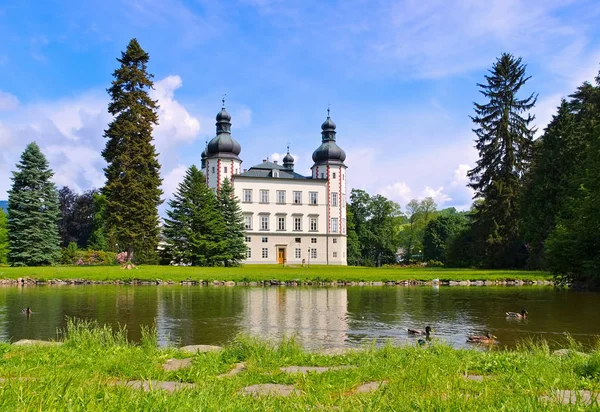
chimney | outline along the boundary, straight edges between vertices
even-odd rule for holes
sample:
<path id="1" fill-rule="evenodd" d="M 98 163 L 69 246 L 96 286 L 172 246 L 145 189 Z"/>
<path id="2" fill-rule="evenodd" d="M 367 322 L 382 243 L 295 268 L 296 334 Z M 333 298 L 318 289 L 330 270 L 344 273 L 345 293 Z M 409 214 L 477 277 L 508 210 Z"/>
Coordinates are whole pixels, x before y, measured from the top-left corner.
<path id="1" fill-rule="evenodd" d="M 268 161 L 265 159 L 263 159 L 263 163 L 266 163 Z"/>
<path id="2" fill-rule="evenodd" d="M 246 173 L 247 171 L 247 169 L 243 169 L 243 172 Z"/>
<path id="3" fill-rule="evenodd" d="M 275 159 L 274 164 L 278 164 L 278 161 L 276 160 Z"/>

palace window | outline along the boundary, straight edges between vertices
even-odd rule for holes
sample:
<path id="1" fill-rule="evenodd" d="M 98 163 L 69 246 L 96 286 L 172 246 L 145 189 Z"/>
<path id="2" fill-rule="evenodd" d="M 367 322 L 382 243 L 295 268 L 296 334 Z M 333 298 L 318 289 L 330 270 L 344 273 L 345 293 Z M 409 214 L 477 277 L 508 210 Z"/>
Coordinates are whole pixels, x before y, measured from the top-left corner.
<path id="1" fill-rule="evenodd" d="M 335 245 L 337 242 L 337 238 L 333 238 L 332 240 Z"/>
<path id="2" fill-rule="evenodd" d="M 228 169 L 226 165 L 224 168 L 224 173 L 226 174 L 228 171 Z"/>
<path id="3" fill-rule="evenodd" d="M 262 258 L 264 259 L 268 258 L 268 248 L 262 248 Z"/>
<path id="4" fill-rule="evenodd" d="M 247 236 L 245 238 L 245 242 L 248 243 L 252 242 L 251 241 L 251 237 Z"/>
<path id="5" fill-rule="evenodd" d="M 346 234 L 346 219 L 344 218 L 342 218 L 342 234 Z"/>
<path id="6" fill-rule="evenodd" d="M 311 251 L 311 257 L 312 259 L 316 259 L 317 257 L 317 250 L 316 248 L 312 248 Z"/>
<path id="7" fill-rule="evenodd" d="M 260 203 L 267 204 L 269 203 L 269 190 L 260 190 Z"/>
<path id="8" fill-rule="evenodd" d="M 267 216 L 261 216 L 261 230 L 269 230 L 269 217 Z"/>
<path id="9" fill-rule="evenodd" d="M 295 242 L 297 243 L 301 243 L 301 238 L 297 237 L 296 239 L 295 237 Z"/>
<path id="10" fill-rule="evenodd" d="M 336 192 L 332 192 L 331 195 L 331 206 L 338 206 L 338 193 Z"/>
<path id="11" fill-rule="evenodd" d="M 251 258 L 251 249 L 252 248 L 248 247 L 246 252 L 246 256 L 247 258 Z"/>
<path id="12" fill-rule="evenodd" d="M 252 201 L 252 190 L 250 189 L 243 189 L 243 202 L 246 203 L 251 203 Z"/>
<path id="13" fill-rule="evenodd" d="M 324 179 L 325 177 L 323 171 L 321 174 L 321 179 Z"/>
<path id="14" fill-rule="evenodd" d="M 295 257 L 296 259 L 300 259 L 301 257 L 301 249 L 299 248 L 295 248 Z"/>
<path id="15" fill-rule="evenodd" d="M 246 215 L 245 218 L 245 229 L 248 230 L 252 230 L 252 216 L 250 215 Z"/>
<path id="16" fill-rule="evenodd" d="M 332 252 L 333 257 L 336 258 L 337 256 L 337 252 L 333 251 L 335 252 Z"/>
<path id="17" fill-rule="evenodd" d="M 310 218 L 310 225 L 309 230 L 315 232 L 313 231 L 317 231 L 317 218 Z"/>
<path id="18" fill-rule="evenodd" d="M 277 193 L 277 203 L 280 204 L 285 204 L 285 202 L 286 192 L 282 190 L 278 190 Z"/>
<path id="19" fill-rule="evenodd" d="M 331 221 L 331 229 L 332 233 L 338 233 L 338 218 L 332 218 Z"/>
<path id="20" fill-rule="evenodd" d="M 312 244 L 316 244 L 317 242 L 317 238 L 311 238 L 311 242 Z"/>
<path id="21" fill-rule="evenodd" d="M 333 172 L 333 179 L 336 179 L 336 174 L 337 173 Z"/>
<path id="22" fill-rule="evenodd" d="M 293 194 L 293 203 L 296 204 L 301 204 L 302 202 L 302 192 L 300 191 L 294 191 Z"/>
<path id="23" fill-rule="evenodd" d="M 285 217 L 278 217 L 278 230 L 281 231 L 285 231 Z"/>
<path id="24" fill-rule="evenodd" d="M 261 240 L 262 243 L 268 243 L 268 237 L 262 237 Z"/>
<path id="25" fill-rule="evenodd" d="M 318 203 L 318 199 L 317 197 L 318 193 L 316 192 L 309 192 L 310 198 L 310 204 L 313 205 L 317 205 Z"/>
<path id="26" fill-rule="evenodd" d="M 299 217 L 294 217 L 294 231 L 301 231 L 301 222 L 303 220 Z"/>

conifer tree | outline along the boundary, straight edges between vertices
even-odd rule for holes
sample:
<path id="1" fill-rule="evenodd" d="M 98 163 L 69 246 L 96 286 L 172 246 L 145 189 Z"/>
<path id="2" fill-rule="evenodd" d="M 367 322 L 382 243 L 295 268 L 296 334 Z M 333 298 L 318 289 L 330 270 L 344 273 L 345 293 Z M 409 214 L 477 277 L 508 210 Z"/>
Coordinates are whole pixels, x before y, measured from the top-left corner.
<path id="1" fill-rule="evenodd" d="M 239 199 L 235 196 L 233 187 L 226 177 L 218 193 L 218 200 L 225 227 L 223 257 L 223 262 L 225 266 L 234 266 L 238 265 L 245 259 L 246 255 L 247 247 L 245 243 L 245 229 L 243 215 L 239 203 Z"/>
<path id="2" fill-rule="evenodd" d="M 224 235 L 225 229 L 223 218 L 220 212 L 217 199 L 213 191 L 207 187 L 204 175 L 196 166 L 191 166 L 186 172 L 183 182 L 179 184 L 173 199 L 168 202 L 169 208 L 164 224 L 163 233 L 166 244 L 164 253 L 173 263 L 197 266 L 212 266 L 219 265 L 223 260 Z"/>
<path id="3" fill-rule="evenodd" d="M 158 244 L 159 228 L 159 217 L 157 209 L 161 202 L 161 188 L 160 167 L 152 136 L 153 127 L 158 124 L 157 103 L 149 97 L 148 90 L 153 87 L 152 76 L 145 70 L 150 57 L 140 46 L 136 39 L 132 39 L 117 61 L 122 65 L 114 71 L 112 85 L 108 90 L 111 100 L 107 110 L 115 117 L 104 134 L 108 141 L 102 154 L 108 164 L 105 169 L 106 183 L 103 192 L 106 196 L 106 205 L 107 231 L 115 233 L 115 242 L 119 245 L 119 249 L 127 251 L 127 260 L 133 260 L 135 250 L 136 262 L 143 263 L 154 263 L 157 259 L 156 252 Z"/>
<path id="4" fill-rule="evenodd" d="M 4 264 L 8 263 L 7 257 L 8 253 L 8 231 L 7 226 L 8 222 L 6 213 L 5 213 L 3 208 L 0 207 L 0 264 Z"/>
<path id="5" fill-rule="evenodd" d="M 520 90 L 530 78 L 525 76 L 526 67 L 520 59 L 504 52 L 497 60 L 490 71 L 485 84 L 478 84 L 480 91 L 488 101 L 484 104 L 475 103 L 475 115 L 472 119 L 476 126 L 473 130 L 477 137 L 476 146 L 480 156 L 476 166 L 467 173 L 471 182 L 469 186 L 475 190 L 475 198 L 484 200 L 477 205 L 476 218 L 474 229 L 480 243 L 485 245 L 483 259 L 485 266 L 498 267 L 509 267 L 522 266 L 525 260 L 524 245 L 519 239 L 519 216 L 518 199 L 522 176 L 529 164 L 531 144 L 535 130 L 531 125 L 534 118 L 528 111 L 534 107 L 537 97 L 534 93 L 523 99 L 518 96 Z"/>
<path id="6" fill-rule="evenodd" d="M 13 184 L 9 192 L 8 207 L 8 233 L 9 247 L 8 260 L 11 265 L 20 265 L 35 266 L 52 264 L 58 257 L 60 252 L 58 226 L 59 212 L 58 195 L 56 187 L 51 181 L 53 174 L 45 157 L 35 142 L 28 145 L 23 153 L 12 178 Z"/>

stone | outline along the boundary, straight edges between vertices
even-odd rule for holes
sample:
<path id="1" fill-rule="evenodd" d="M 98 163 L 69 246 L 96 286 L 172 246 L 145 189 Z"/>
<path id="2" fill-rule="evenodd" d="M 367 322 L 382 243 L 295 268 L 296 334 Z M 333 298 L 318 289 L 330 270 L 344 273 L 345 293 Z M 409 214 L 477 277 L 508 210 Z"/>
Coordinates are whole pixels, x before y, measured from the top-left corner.
<path id="1" fill-rule="evenodd" d="M 384 284 L 383 282 L 379 281 L 373 281 L 375 282 L 371 282 L 371 286 L 383 286 Z"/>
<path id="2" fill-rule="evenodd" d="M 587 406 L 600 403 L 600 392 L 592 392 L 588 390 L 580 390 L 576 391 L 572 390 L 557 390 L 551 395 L 542 396 L 541 399 L 547 401 L 554 401 L 563 404 L 573 404 L 578 403 Z"/>
<path id="3" fill-rule="evenodd" d="M 260 396 L 282 396 L 299 395 L 302 393 L 292 385 L 272 384 L 258 384 L 256 385 L 249 386 L 241 389 L 241 393 L 245 395 Z"/>
<path id="4" fill-rule="evenodd" d="M 237 284 L 233 281 L 227 281 L 224 283 L 224 287 L 225 286 L 231 287 L 236 285 Z"/>
<path id="5" fill-rule="evenodd" d="M 481 382 L 484 380 L 484 376 L 480 375 L 467 374 L 469 375 L 464 375 L 465 379 L 475 381 Z"/>
<path id="6" fill-rule="evenodd" d="M 356 388 L 354 392 L 358 394 L 359 393 L 370 393 L 375 391 L 386 385 L 387 385 L 387 381 L 373 381 L 375 382 L 370 382 L 362 384 L 357 387 Z"/>
<path id="7" fill-rule="evenodd" d="M 353 368 L 356 366 L 348 365 L 342 365 L 340 366 L 319 367 L 317 366 L 295 366 L 281 367 L 280 370 L 286 373 L 295 374 L 306 374 L 311 372 L 318 373 L 323 373 L 328 371 L 332 371 Z"/>
<path id="8" fill-rule="evenodd" d="M 180 352 L 188 353 L 192 354 L 201 353 L 214 352 L 222 350 L 222 347 L 218 346 L 210 345 L 190 345 L 179 348 Z"/>
<path id="9" fill-rule="evenodd" d="M 192 365 L 192 363 L 193 359 L 189 358 L 185 358 L 187 359 L 168 359 L 162 366 L 163 370 L 166 371 L 174 371 L 186 368 Z"/>
<path id="10" fill-rule="evenodd" d="M 18 346 L 30 346 L 34 345 L 47 346 L 57 346 L 62 345 L 63 342 L 52 341 L 34 340 L 27 339 L 23 339 L 13 343 L 13 345 Z"/>
<path id="11" fill-rule="evenodd" d="M 245 363 L 241 362 L 243 363 L 237 363 L 234 367 L 233 369 L 226 373 L 217 376 L 220 378 L 222 378 L 234 376 L 238 374 L 246 369 Z"/>
<path id="12" fill-rule="evenodd" d="M 134 380 L 132 381 L 116 381 L 113 385 L 123 386 L 134 389 L 141 389 L 146 392 L 153 390 L 165 390 L 171 393 L 177 390 L 194 388 L 196 385 L 194 384 L 181 382 L 169 381 L 155 381 L 157 380 L 145 381 Z"/>

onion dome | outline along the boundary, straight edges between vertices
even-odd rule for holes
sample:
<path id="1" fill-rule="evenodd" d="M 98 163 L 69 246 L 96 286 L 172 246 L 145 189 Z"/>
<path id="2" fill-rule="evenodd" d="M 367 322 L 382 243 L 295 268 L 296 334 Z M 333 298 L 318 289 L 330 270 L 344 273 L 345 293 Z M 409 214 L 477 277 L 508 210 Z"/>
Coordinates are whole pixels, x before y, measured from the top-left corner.
<path id="1" fill-rule="evenodd" d="M 287 169 L 293 170 L 294 166 L 294 160 L 295 160 L 289 151 L 289 145 L 287 148 L 287 153 L 285 157 L 283 159 L 283 166 Z"/>
<path id="2" fill-rule="evenodd" d="M 206 165 L 207 150 L 207 146 L 201 154 L 201 169 L 205 169 Z"/>
<path id="3" fill-rule="evenodd" d="M 345 152 L 336 143 L 336 126 L 329 116 L 329 108 L 327 118 L 321 127 L 322 131 L 322 144 L 313 153 L 312 157 L 315 164 L 338 164 L 343 163 L 346 158 Z"/>
<path id="4" fill-rule="evenodd" d="M 231 135 L 231 115 L 226 110 L 224 106 L 224 98 L 223 100 L 223 107 L 216 117 L 216 131 L 217 135 L 209 142 L 205 151 L 207 158 L 221 157 L 222 158 L 231 158 L 239 160 L 238 156 L 241 151 L 241 146 Z"/>

